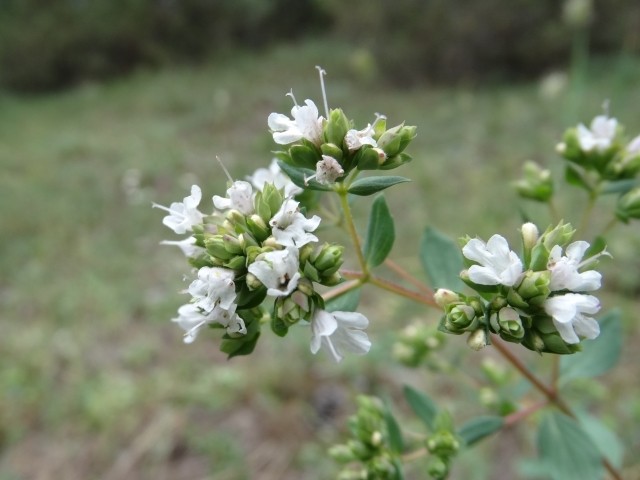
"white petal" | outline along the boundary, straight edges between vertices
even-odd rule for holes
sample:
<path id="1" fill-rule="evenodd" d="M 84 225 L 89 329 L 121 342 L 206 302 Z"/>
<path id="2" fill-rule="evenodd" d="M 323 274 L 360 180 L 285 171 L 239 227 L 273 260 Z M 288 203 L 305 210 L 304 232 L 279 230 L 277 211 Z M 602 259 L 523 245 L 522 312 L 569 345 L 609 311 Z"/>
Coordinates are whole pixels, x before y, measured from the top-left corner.
<path id="1" fill-rule="evenodd" d="M 468 269 L 469 279 L 476 284 L 481 285 L 498 285 L 501 283 L 501 279 L 495 273 L 494 269 L 477 265 L 473 265 Z"/>

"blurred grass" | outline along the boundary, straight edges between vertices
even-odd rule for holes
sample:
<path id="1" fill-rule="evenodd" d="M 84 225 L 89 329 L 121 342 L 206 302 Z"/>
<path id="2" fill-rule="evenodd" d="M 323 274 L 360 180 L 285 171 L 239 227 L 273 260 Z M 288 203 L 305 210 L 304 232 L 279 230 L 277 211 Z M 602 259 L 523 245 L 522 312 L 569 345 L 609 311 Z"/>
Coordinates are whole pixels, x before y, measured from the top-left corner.
<path id="1" fill-rule="evenodd" d="M 417 124 L 419 135 L 411 149 L 415 161 L 397 173 L 412 177 L 413 183 L 388 192 L 391 207 L 396 213 L 398 239 L 392 256 L 420 276 L 413 259 L 423 227 L 429 223 L 456 237 L 467 233 L 485 238 L 498 230 L 515 242 L 520 219 L 515 214 L 520 205 L 506 183 L 519 176 L 522 161 L 531 158 L 562 172 L 553 150 L 565 127 L 598 115 L 603 99 L 611 99 L 612 114 L 628 126 L 630 134 L 640 131 L 640 60 L 599 60 L 593 67 L 584 97 L 571 112 L 566 92 L 544 97 L 537 83 L 469 89 L 419 88 L 394 92 L 377 86 L 367 67 L 341 43 L 309 42 L 275 48 L 260 57 L 246 52 L 201 68 L 146 72 L 105 85 L 87 85 L 59 96 L 21 97 L 0 95 L 1 234 L 0 239 L 0 316 L 2 320 L 0 379 L 0 479 L 168 478 L 262 479 L 331 478 L 335 468 L 324 457 L 324 444 L 335 440 L 352 405 L 351 394 L 358 390 L 377 391 L 425 376 L 389 366 L 390 326 L 401 326 L 417 314 L 415 308 L 365 295 L 364 308 L 372 315 L 373 354 L 334 366 L 327 357 L 310 357 L 305 333 L 296 332 L 284 341 L 265 334 L 255 355 L 227 362 L 205 335 L 192 346 L 183 346 L 179 330 L 168 321 L 182 302 L 181 276 L 188 271 L 180 252 L 157 244 L 172 235 L 161 224 L 162 213 L 150 209 L 152 200 L 165 205 L 186 195 L 191 183 L 200 183 L 207 197 L 225 190 L 225 179 L 214 158 L 218 154 L 237 179 L 270 162 L 272 145 L 265 121 L 270 111 L 287 112 L 291 106 L 284 94 L 293 86 L 297 99 L 321 99 L 314 64 L 326 68 L 330 106 L 340 106 L 360 124 L 372 120 L 374 112 L 386 113 L 390 123 Z M 639 434 L 620 427 L 640 420 L 636 380 L 638 329 L 629 315 L 624 326 L 629 337 L 622 366 L 606 382 L 615 399 L 602 408 L 606 393 L 589 383 L 579 393 L 619 431 L 631 451 L 640 445 Z M 632 225 L 611 240 L 615 261 L 607 266 L 607 307 L 621 304 L 628 313 L 637 308 L 639 227 Z M 448 399 L 452 385 L 431 373 L 425 379 Z M 580 196 L 567 195 L 566 220 L 574 219 Z M 544 222 L 544 212 L 526 205 L 527 211 Z M 365 225 L 366 202 L 356 207 Z"/>

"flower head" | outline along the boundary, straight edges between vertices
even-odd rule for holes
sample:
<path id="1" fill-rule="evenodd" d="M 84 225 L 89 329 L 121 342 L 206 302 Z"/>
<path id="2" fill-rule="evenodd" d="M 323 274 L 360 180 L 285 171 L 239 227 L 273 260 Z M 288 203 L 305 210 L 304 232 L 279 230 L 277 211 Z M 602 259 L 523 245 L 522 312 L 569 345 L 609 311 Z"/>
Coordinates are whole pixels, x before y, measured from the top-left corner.
<path id="1" fill-rule="evenodd" d="M 600 308 L 599 300 L 595 296 L 581 294 L 569 293 L 564 295 L 554 296 L 547 299 L 544 306 L 546 313 L 550 315 L 557 330 L 563 340 L 570 344 L 575 344 L 580 342 L 579 335 L 589 339 L 594 339 L 599 335 L 600 331 L 598 322 L 585 314 L 591 315 L 598 312 Z"/>
<path id="2" fill-rule="evenodd" d="M 303 189 L 294 184 L 286 174 L 282 170 L 279 166 L 276 159 L 274 159 L 268 168 L 259 168 L 250 176 L 246 178 L 257 190 L 262 191 L 266 183 L 274 184 L 277 189 L 284 189 L 284 197 L 292 197 L 303 192 Z"/>
<path id="3" fill-rule="evenodd" d="M 213 199 L 214 206 L 219 210 L 235 209 L 246 215 L 250 215 L 254 213 L 252 185 L 245 181 L 235 181 L 227 191 L 228 198 L 222 197 L 215 195 Z"/>
<path id="4" fill-rule="evenodd" d="M 325 185 L 334 183 L 336 179 L 344 175 L 344 170 L 338 161 L 333 157 L 326 155 L 322 155 L 322 160 L 318 161 L 316 165 L 316 172 L 315 177 L 318 182 Z"/>
<path id="5" fill-rule="evenodd" d="M 197 256 L 205 250 L 201 247 L 196 245 L 196 241 L 195 237 L 191 236 L 179 241 L 162 240 L 159 244 L 166 245 L 173 245 L 177 246 L 181 249 L 185 256 L 193 258 Z"/>
<path id="6" fill-rule="evenodd" d="M 200 187 L 194 184 L 191 188 L 191 195 L 184 198 L 182 202 L 173 202 L 168 208 L 154 203 L 152 206 L 166 211 L 170 213 L 163 218 L 163 224 L 172 229 L 175 233 L 182 234 L 192 230 L 192 226 L 201 224 L 204 216 L 197 208 L 201 200 L 202 194 Z"/>
<path id="7" fill-rule="evenodd" d="M 272 218 L 269 222 L 272 228 L 272 233 L 277 242 L 281 245 L 300 248 L 308 243 L 318 241 L 317 237 L 311 233 L 317 228 L 321 220 L 319 216 L 315 215 L 309 220 L 299 211 L 299 202 L 287 198 L 283 203 L 280 209 Z"/>
<path id="8" fill-rule="evenodd" d="M 319 116 L 318 110 L 313 101 L 307 99 L 305 102 L 306 106 L 301 106 L 295 105 L 291 111 L 292 120 L 285 115 L 276 113 L 271 113 L 268 118 L 268 126 L 272 130 L 274 141 L 279 144 L 286 145 L 296 142 L 304 138 L 319 146 L 322 139 L 322 129 L 323 117 Z"/>
<path id="9" fill-rule="evenodd" d="M 347 146 L 350 151 L 354 151 L 359 149 L 365 145 L 369 145 L 373 147 L 377 147 L 377 143 L 373 136 L 375 132 L 374 127 L 370 124 L 364 129 L 359 131 L 354 129 L 347 131 L 345 138 L 345 142 Z"/>
<path id="10" fill-rule="evenodd" d="M 580 147 L 584 152 L 589 152 L 595 149 L 599 152 L 603 152 L 610 147 L 615 136 L 618 121 L 614 118 L 609 118 L 605 115 L 601 115 L 594 118 L 589 129 L 585 125 L 580 124 L 577 129 L 577 134 Z"/>
<path id="11" fill-rule="evenodd" d="M 578 270 L 588 262 L 581 262 L 585 252 L 589 247 L 589 243 L 582 241 L 577 241 L 570 244 L 566 249 L 565 256 L 562 256 L 562 248 L 558 244 L 551 249 L 549 257 L 548 268 L 551 272 L 550 291 L 567 290 L 578 292 L 591 291 L 599 289 L 601 285 L 601 274 L 593 270 L 588 270 L 581 273 Z"/>
<path id="12" fill-rule="evenodd" d="M 296 288 L 301 275 L 299 271 L 299 254 L 297 249 L 289 247 L 284 250 L 279 250 L 260 254 L 252 264 L 248 268 L 249 272 L 259 279 L 261 283 L 267 287 L 267 294 L 276 297 L 290 295 Z"/>
<path id="13" fill-rule="evenodd" d="M 504 285 L 509 287 L 514 285 L 518 280 L 523 270 L 522 262 L 518 256 L 511 250 L 505 238 L 497 234 L 492 236 L 486 244 L 481 239 L 472 239 L 463 247 L 462 252 L 465 257 L 479 264 L 471 266 L 468 271 L 470 280 L 475 283 L 481 285 Z"/>
<path id="14" fill-rule="evenodd" d="M 226 310 L 234 308 L 234 303 L 236 296 L 234 280 L 235 275 L 233 271 L 228 269 L 216 267 L 205 267 L 200 268 L 198 272 L 198 278 L 189 285 L 188 290 L 195 300 L 195 305 L 206 312 L 212 312 L 216 306 Z"/>
<path id="15" fill-rule="evenodd" d="M 196 338 L 201 328 L 209 324 L 218 323 L 226 327 L 229 334 L 246 334 L 246 328 L 242 319 L 236 315 L 233 310 L 226 310 L 217 306 L 209 312 L 204 311 L 192 302 L 181 306 L 178 310 L 178 317 L 171 320 L 176 323 L 185 331 L 184 338 L 184 343 L 192 343 Z"/>
<path id="16" fill-rule="evenodd" d="M 367 335 L 363 330 L 368 326 L 368 319 L 362 314 L 355 312 L 329 312 L 317 308 L 311 321 L 312 337 L 310 348 L 312 353 L 316 354 L 322 346 L 330 353 L 337 362 L 342 360 L 344 353 L 348 352 L 358 354 L 366 354 L 372 346 Z"/>

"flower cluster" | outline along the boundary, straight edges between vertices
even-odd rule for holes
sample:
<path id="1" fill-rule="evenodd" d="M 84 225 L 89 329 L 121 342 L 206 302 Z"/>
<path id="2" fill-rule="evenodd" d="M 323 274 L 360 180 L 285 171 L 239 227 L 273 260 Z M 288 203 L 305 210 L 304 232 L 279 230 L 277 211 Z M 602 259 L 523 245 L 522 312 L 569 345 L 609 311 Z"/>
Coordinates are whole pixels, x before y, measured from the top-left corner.
<path id="1" fill-rule="evenodd" d="M 442 331 L 455 334 L 469 332 L 468 345 L 477 350 L 488 344 L 490 333 L 497 334 L 504 340 L 520 344 L 534 351 L 567 354 L 578 351 L 581 338 L 593 339 L 599 335 L 599 324 L 592 316 L 600 310 L 599 300 L 589 293 L 601 287 L 601 274 L 591 268 L 600 256 L 609 254 L 603 249 L 596 251 L 583 241 L 570 242 L 574 232 L 571 225 L 561 223 L 540 235 L 535 225 L 529 223 L 522 226 L 523 258 L 517 255 L 502 236 L 494 235 L 486 243 L 479 239 L 464 238 L 462 252 L 470 267 L 461 273 L 461 278 L 479 294 L 472 297 L 446 290 L 436 292 L 435 300 L 446 310 L 439 327 Z"/>
<path id="2" fill-rule="evenodd" d="M 322 346 L 339 362 L 346 352 L 367 353 L 370 343 L 365 332 L 369 320 L 357 312 L 327 312 L 322 298 L 313 285 L 333 286 L 341 282 L 342 246 L 327 243 L 319 244 L 315 232 L 322 220 L 317 216 L 307 217 L 294 196 L 301 192 L 274 163 L 268 169 L 261 169 L 245 181 L 232 181 L 224 196 L 213 196 L 213 212 L 207 215 L 199 210 L 202 194 L 201 189 L 194 184 L 190 196 L 167 207 L 153 205 L 168 212 L 162 222 L 176 233 L 190 235 L 183 240 L 162 242 L 179 246 L 196 270 L 195 277 L 186 290 L 191 297 L 190 301 L 178 309 L 178 317 L 173 320 L 185 331 L 184 342 L 191 343 L 205 326 L 225 329 L 221 349 L 230 356 L 249 354 L 260 336 L 261 324 L 269 321 L 275 334 L 284 336 L 292 325 L 299 323 L 310 324 L 312 333 L 311 350 L 315 354 Z"/>

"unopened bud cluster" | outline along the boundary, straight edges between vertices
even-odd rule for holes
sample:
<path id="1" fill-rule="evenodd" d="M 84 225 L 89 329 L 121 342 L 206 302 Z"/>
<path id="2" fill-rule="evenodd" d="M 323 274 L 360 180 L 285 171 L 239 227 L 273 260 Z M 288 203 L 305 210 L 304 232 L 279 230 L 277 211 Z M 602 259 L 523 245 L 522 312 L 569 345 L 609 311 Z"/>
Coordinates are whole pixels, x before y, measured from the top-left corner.
<path id="1" fill-rule="evenodd" d="M 505 341 L 521 344 L 534 351 L 561 354 L 570 354 L 578 350 L 581 338 L 594 339 L 599 333 L 599 325 L 592 316 L 599 311 L 600 305 L 598 298 L 586 293 L 599 289 L 601 285 L 601 274 L 592 269 L 599 256 L 608 255 L 605 250 L 595 251 L 584 241 L 571 242 L 574 231 L 570 224 L 561 223 L 539 235 L 536 226 L 529 223 L 522 226 L 522 258 L 511 250 L 505 238 L 496 234 L 486 242 L 468 237 L 462 240 L 462 251 L 469 268 L 461 273 L 461 279 L 476 291 L 478 295 L 466 295 L 446 290 L 436 292 L 435 299 L 443 308 L 445 313 L 440 323 L 439 330 L 453 334 L 468 334 L 467 344 L 473 349 L 478 350 L 489 344 L 491 334 L 499 335 Z"/>
<path id="2" fill-rule="evenodd" d="M 409 367 L 416 367 L 423 364 L 434 368 L 438 367 L 437 363 L 431 361 L 431 354 L 439 350 L 444 346 L 445 336 L 434 327 L 425 325 L 425 323 L 420 321 L 415 321 L 401 330 L 393 347 L 393 357 L 399 362 Z"/>
<path id="3" fill-rule="evenodd" d="M 358 410 L 356 414 L 349 418 L 348 425 L 352 437 L 347 443 L 335 445 L 329 449 L 329 455 L 338 462 L 346 465 L 337 478 L 341 480 L 390 480 L 398 478 L 398 473 L 396 465 L 397 455 L 392 452 L 389 441 L 389 434 L 385 414 L 385 407 L 381 400 L 375 397 L 367 396 L 359 396 L 357 400 Z"/>
<path id="4" fill-rule="evenodd" d="M 446 478 L 449 472 L 451 462 L 461 448 L 461 441 L 455 432 L 453 421 L 449 413 L 445 411 L 439 413 L 435 420 L 433 432 L 426 438 L 425 445 L 430 455 L 428 459 L 426 471 L 430 477 L 435 480 L 441 480 Z"/>

